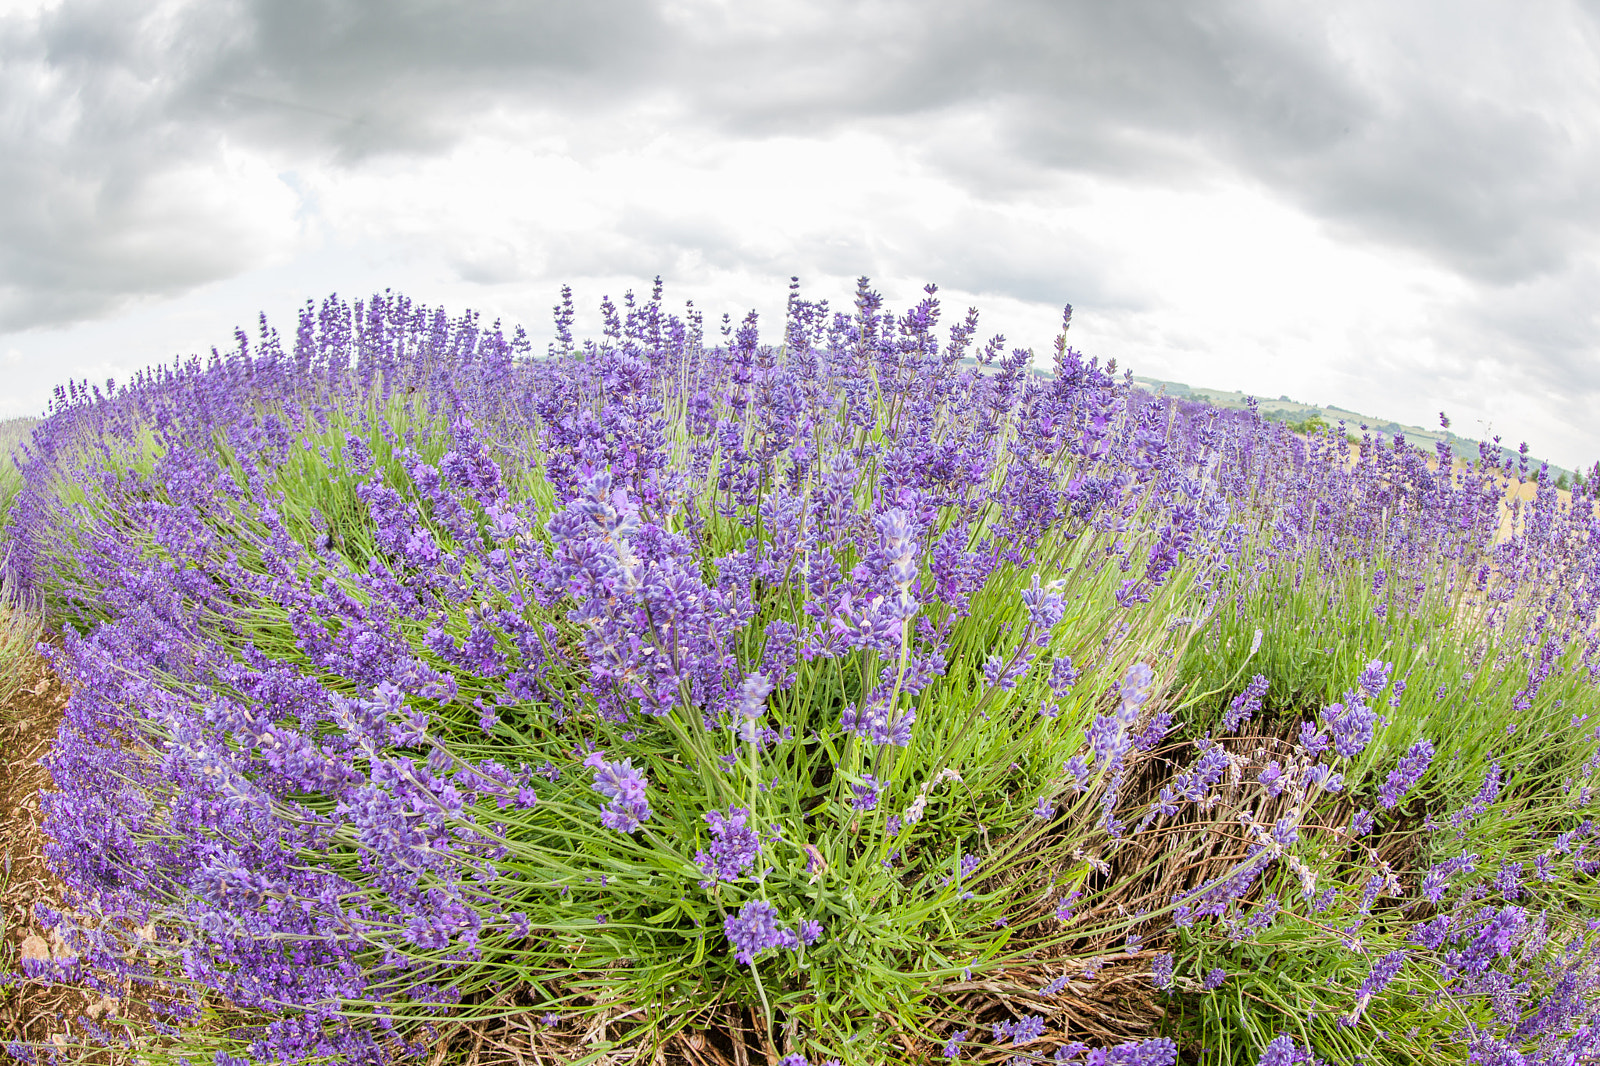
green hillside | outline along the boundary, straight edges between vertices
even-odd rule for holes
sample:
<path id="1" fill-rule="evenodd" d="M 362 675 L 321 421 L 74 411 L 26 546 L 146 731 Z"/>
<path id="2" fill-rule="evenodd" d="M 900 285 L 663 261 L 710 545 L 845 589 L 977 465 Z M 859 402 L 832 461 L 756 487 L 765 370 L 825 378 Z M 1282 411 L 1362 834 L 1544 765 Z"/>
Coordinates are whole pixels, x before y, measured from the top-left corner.
<path id="1" fill-rule="evenodd" d="M 1352 432 L 1364 427 L 1387 436 L 1403 435 L 1408 443 L 1431 451 L 1440 440 L 1446 442 L 1456 458 L 1473 459 L 1479 455 L 1478 441 L 1443 429 L 1404 424 L 1338 407 L 1303 403 L 1281 395 L 1276 398 L 1256 397 L 1257 405 L 1262 416 L 1270 420 L 1303 423 L 1316 419 L 1332 427 L 1343 421 Z M 1172 397 L 1205 402 L 1218 407 L 1242 409 L 1247 406 L 1247 393 L 1191 386 L 1184 383 L 1134 375 L 1134 383 L 1146 389 Z M 1571 480 L 1577 473 L 1551 463 L 1549 469 L 1552 476 Z M 1518 454 L 1515 449 L 1501 446 L 1502 458 L 1516 459 Z M 1536 470 L 1542 460 L 1530 457 L 1530 466 Z"/>

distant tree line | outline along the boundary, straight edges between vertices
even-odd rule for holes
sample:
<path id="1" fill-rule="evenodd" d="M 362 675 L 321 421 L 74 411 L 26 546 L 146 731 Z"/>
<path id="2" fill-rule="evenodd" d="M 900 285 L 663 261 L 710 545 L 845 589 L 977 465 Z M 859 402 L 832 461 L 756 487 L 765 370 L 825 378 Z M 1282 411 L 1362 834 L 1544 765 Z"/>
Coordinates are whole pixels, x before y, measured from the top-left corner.
<path id="1" fill-rule="evenodd" d="M 1587 473 L 1580 471 L 1576 472 L 1570 478 L 1565 471 L 1558 477 L 1555 484 L 1558 489 L 1570 490 L 1576 492 L 1584 492 L 1591 495 L 1600 494 L 1600 462 L 1596 462 Z"/>

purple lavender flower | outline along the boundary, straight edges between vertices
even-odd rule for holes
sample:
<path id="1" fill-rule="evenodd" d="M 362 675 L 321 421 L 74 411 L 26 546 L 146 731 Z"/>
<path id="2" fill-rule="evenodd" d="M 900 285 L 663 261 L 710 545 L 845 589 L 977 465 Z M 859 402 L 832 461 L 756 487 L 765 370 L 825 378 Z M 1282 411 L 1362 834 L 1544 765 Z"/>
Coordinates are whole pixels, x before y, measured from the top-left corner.
<path id="1" fill-rule="evenodd" d="M 1208 990 L 1214 990 L 1221 987 L 1225 983 L 1227 975 L 1225 970 L 1220 967 L 1212 967 L 1205 975 L 1203 981 L 1204 987 Z"/>
<path id="2" fill-rule="evenodd" d="M 1245 933 L 1250 934 L 1256 934 L 1270 927 L 1281 912 L 1281 902 L 1276 894 L 1269 894 L 1254 908 L 1245 926 Z"/>
<path id="3" fill-rule="evenodd" d="M 1430 951 L 1437 951 L 1448 937 L 1456 920 L 1455 915 L 1446 912 L 1431 920 L 1417 923 L 1412 929 L 1408 937 L 1409 941 L 1417 944 Z"/>
<path id="4" fill-rule="evenodd" d="M 1515 900 L 1521 897 L 1523 891 L 1522 874 L 1526 864 L 1509 862 L 1502 865 L 1494 880 L 1494 887 L 1506 900 Z"/>
<path id="5" fill-rule="evenodd" d="M 1015 1021 L 1003 1021 L 992 1025 L 995 1040 L 1000 1041 L 1009 1038 L 1014 1045 L 1021 1045 L 1032 1041 L 1042 1036 L 1046 1026 L 1046 1018 L 1036 1015 L 1026 1015 Z"/>
<path id="6" fill-rule="evenodd" d="M 1348 696 L 1349 702 L 1345 704 L 1335 703 L 1322 710 L 1322 716 L 1332 735 L 1334 750 L 1341 757 L 1348 759 L 1353 758 L 1366 748 L 1373 738 L 1378 717 L 1368 706 Z"/>
<path id="7" fill-rule="evenodd" d="M 1299 744 L 1305 751 L 1308 756 L 1314 758 L 1328 748 L 1330 742 L 1326 733 L 1318 731 L 1315 725 L 1310 722 L 1302 722 L 1300 730 L 1300 739 Z"/>
<path id="8" fill-rule="evenodd" d="M 1220 782 L 1229 765 L 1228 753 L 1219 745 L 1213 743 L 1205 747 L 1201 754 L 1190 767 L 1175 777 L 1171 786 L 1163 788 L 1163 799 L 1180 797 L 1191 802 L 1201 803 L 1205 800 L 1213 787 Z"/>
<path id="9" fill-rule="evenodd" d="M 879 746 L 890 745 L 901 747 L 909 746 L 912 734 L 911 729 L 916 719 L 915 708 L 898 713 L 884 701 L 872 701 L 859 712 L 849 707 L 842 713 L 841 728 L 860 736 Z"/>
<path id="10" fill-rule="evenodd" d="M 1224 732 L 1232 733 L 1261 709 L 1262 701 L 1271 684 L 1264 675 L 1256 674 L 1244 690 L 1231 701 L 1228 712 L 1223 716 L 1222 727 Z"/>
<path id="11" fill-rule="evenodd" d="M 584 765 L 595 770 L 593 790 L 607 797 L 609 802 L 602 811 L 601 820 L 604 825 L 623 833 L 631 833 L 638 829 L 640 824 L 652 817 L 646 794 L 648 781 L 640 772 L 634 769 L 630 759 L 606 761 L 601 752 L 595 752 L 584 759 Z"/>
<path id="12" fill-rule="evenodd" d="M 1350 1015 L 1341 1020 L 1344 1025 L 1352 1024 L 1359 1018 L 1374 996 L 1383 990 L 1398 975 L 1406 960 L 1408 953 L 1404 950 L 1396 950 L 1385 955 L 1373 964 L 1367 976 L 1358 990 L 1356 1001 Z"/>
<path id="13" fill-rule="evenodd" d="M 1031 585 L 1023 590 L 1021 596 L 1030 618 L 1030 625 L 1047 634 L 1059 622 L 1065 613 L 1065 600 L 1057 589 L 1058 581 L 1041 587 L 1038 575 L 1034 573 Z"/>
<path id="14" fill-rule="evenodd" d="M 793 932 L 778 925 L 776 910 L 765 900 L 750 900 L 743 905 L 738 915 L 727 915 L 724 920 L 724 933 L 735 950 L 734 959 L 741 964 L 752 965 L 756 956 L 772 948 L 796 949 L 800 943 Z"/>
<path id="15" fill-rule="evenodd" d="M 1129 1042 L 1098 1051 L 1088 1053 L 1092 1059 L 1103 1055 L 1103 1066 L 1174 1066 L 1177 1058 L 1177 1044 L 1169 1038 L 1158 1037 L 1142 1041 Z"/>
<path id="16" fill-rule="evenodd" d="M 985 662 L 983 672 L 985 684 L 1003 690 L 1015 689 L 1016 681 L 1031 667 L 1031 660 L 1026 654 L 1015 654 L 1009 660 L 992 652 Z"/>
<path id="17" fill-rule="evenodd" d="M 1056 656 L 1052 663 L 1048 680 L 1049 687 L 1054 697 L 1059 700 L 1074 686 L 1082 672 L 1074 667 L 1071 656 Z"/>
<path id="18" fill-rule="evenodd" d="M 874 524 L 880 536 L 886 577 L 904 595 L 916 576 L 916 558 L 918 551 L 913 516 L 903 508 L 892 508 L 875 517 Z"/>
<path id="19" fill-rule="evenodd" d="M 709 850 L 697 851 L 695 859 L 707 878 L 702 884 L 708 887 L 711 883 L 735 881 L 758 860 L 760 843 L 757 833 L 747 825 L 750 813 L 746 808 L 730 807 L 726 815 L 714 810 L 706 812 L 704 817 L 710 828 L 711 840 Z"/>
<path id="20" fill-rule="evenodd" d="M 956 1030 L 950 1034 L 942 1050 L 942 1056 L 948 1059 L 956 1059 L 960 1057 L 960 1049 L 970 1035 L 970 1030 Z"/>
<path id="21" fill-rule="evenodd" d="M 1303 780 L 1307 789 L 1320 788 L 1331 793 L 1336 793 L 1342 790 L 1344 781 L 1342 773 L 1334 771 L 1326 764 L 1317 763 L 1305 768 Z"/>
<path id="22" fill-rule="evenodd" d="M 1433 745 L 1426 738 L 1414 744 L 1406 755 L 1401 758 L 1396 768 L 1390 772 L 1379 793 L 1379 804 L 1387 810 L 1397 806 L 1406 793 L 1421 779 L 1429 767 L 1434 755 Z"/>
<path id="23" fill-rule="evenodd" d="M 854 797 L 851 802 L 851 808 L 862 812 L 874 810 L 878 804 L 880 796 L 879 782 L 870 774 L 862 774 L 863 784 L 852 784 L 851 787 Z"/>
<path id="24" fill-rule="evenodd" d="M 1497 761 L 1492 763 L 1485 775 L 1483 783 L 1474 798 L 1461 810 L 1452 815 L 1450 820 L 1452 827 L 1459 829 L 1486 811 L 1498 796 L 1501 788 L 1501 766 Z"/>
<path id="25" fill-rule="evenodd" d="M 1275 821 L 1271 833 L 1272 842 L 1279 848 L 1286 848 L 1295 843 L 1300 837 L 1300 813 L 1297 809 L 1293 809 Z"/>
<path id="26" fill-rule="evenodd" d="M 1095 769 L 1109 769 L 1114 770 L 1120 766 L 1124 757 L 1133 745 L 1128 733 L 1128 722 L 1116 715 L 1097 715 L 1089 728 L 1087 738 L 1094 756 Z"/>
<path id="27" fill-rule="evenodd" d="M 1387 687 L 1393 668 L 1393 664 L 1374 659 L 1364 667 L 1358 678 L 1358 686 L 1367 699 L 1375 699 Z"/>
<path id="28" fill-rule="evenodd" d="M 1143 662 L 1137 662 L 1130 666 L 1119 685 L 1119 697 L 1123 708 L 1137 710 L 1150 696 L 1150 689 L 1154 680 L 1154 673 L 1151 667 Z"/>
<path id="29" fill-rule="evenodd" d="M 764 715 L 766 698 L 773 690 L 773 684 L 761 673 L 753 673 L 742 682 L 736 704 L 736 729 L 740 738 L 748 743 L 755 743 L 761 736 L 760 722 Z"/>
<path id="30" fill-rule="evenodd" d="M 1284 786 L 1284 776 L 1282 768 L 1277 760 L 1273 760 L 1257 774 L 1257 781 L 1267 788 L 1269 794 L 1275 797 L 1282 793 Z"/>
<path id="31" fill-rule="evenodd" d="M 1258 1066 L 1294 1066 L 1311 1061 L 1311 1056 L 1297 1046 L 1291 1036 L 1281 1035 L 1268 1043 L 1258 1061 Z"/>
<path id="32" fill-rule="evenodd" d="M 1151 960 L 1152 980 L 1153 985 L 1159 989 L 1169 989 L 1173 983 L 1174 956 L 1168 952 L 1161 952 L 1153 955 Z"/>

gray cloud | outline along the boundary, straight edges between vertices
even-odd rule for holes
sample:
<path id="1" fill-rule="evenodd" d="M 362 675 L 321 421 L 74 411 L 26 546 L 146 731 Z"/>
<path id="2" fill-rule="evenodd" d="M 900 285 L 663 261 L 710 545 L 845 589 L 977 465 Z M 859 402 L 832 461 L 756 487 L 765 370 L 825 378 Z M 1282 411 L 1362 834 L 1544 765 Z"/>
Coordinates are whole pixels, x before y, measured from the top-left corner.
<path id="1" fill-rule="evenodd" d="M 499 110 L 593 115 L 595 145 L 605 146 L 607 120 L 644 100 L 663 101 L 667 124 L 733 138 L 818 134 L 864 126 L 921 152 L 928 163 L 990 201 L 1032 194 L 1073 173 L 1172 187 L 1219 179 L 1256 182 L 1350 238 L 1395 246 L 1494 288 L 1564 270 L 1600 230 L 1599 111 L 1580 78 L 1520 95 L 1475 85 L 1418 34 L 1443 24 L 1513 68 L 1538 66 L 1549 42 L 1537 36 L 1496 40 L 1478 5 L 1443 4 L 1414 26 L 1375 7 L 1374 25 L 1344 25 L 1345 10 L 1238 0 L 1179 5 L 1153 0 L 940 0 L 825 0 L 797 5 L 658 4 L 640 0 L 459 5 L 408 0 L 241 0 L 158 9 L 93 0 L 69 0 L 39 17 L 0 20 L 0 330 L 56 323 L 113 311 L 134 298 L 172 294 L 252 267 L 270 236 L 229 202 L 171 193 L 183 169 L 220 165 L 227 144 L 248 144 L 293 168 L 370 166 L 444 151 Z M 1062 254 L 973 250 L 1021 238 L 972 219 L 931 234 L 907 229 L 895 260 L 918 254 L 952 286 L 1055 302 L 1041 271 L 1110 301 L 1132 301 Z M 691 259 L 789 273 L 789 266 L 711 226 L 673 224 L 669 212 L 627 220 L 639 233 L 541 241 L 540 260 L 558 272 L 651 273 Z M 496 284 L 538 272 L 512 248 L 489 242 L 457 258 L 457 275 Z M 886 269 L 888 252 L 866 236 L 848 235 L 806 254 L 843 274 Z M 1592 33 L 1591 15 L 1572 14 L 1576 30 Z"/>
<path id="2" fill-rule="evenodd" d="M 396 153 L 425 154 L 446 148 L 498 102 L 593 109 L 632 91 L 652 72 L 659 22 L 648 5 L 632 0 L 490 5 L 469 9 L 446 4 L 357 2 L 318 4 L 289 0 L 158 8 L 147 5 L 72 0 L 36 16 L 0 20 L 0 332 L 110 314 L 139 297 L 172 295 L 260 264 L 267 230 L 292 228 L 292 217 L 253 218 L 227 195 L 195 195 L 196 173 L 226 169 L 229 145 L 255 145 L 294 166 L 348 165 Z M 508 268 L 503 258 L 491 267 L 465 267 L 502 276 Z"/>
<path id="3" fill-rule="evenodd" d="M 598 0 L 464 5 L 414 0 L 345 0 L 333 4 L 308 0 L 252 0 L 238 5 L 237 19 L 247 29 L 222 41 L 211 55 L 197 59 L 171 103 L 171 114 L 244 131 L 249 136 L 301 148 L 332 146 L 344 162 L 389 152 L 425 152 L 442 148 L 473 128 L 483 112 L 501 102 L 558 104 L 567 109 L 591 109 L 616 101 L 659 76 L 663 27 L 655 10 L 643 0 Z"/>
<path id="4" fill-rule="evenodd" d="M 1228 172 L 1264 184 L 1341 232 L 1417 251 L 1464 275 L 1500 284 L 1559 268 L 1600 229 L 1600 95 L 1593 91 L 1594 55 L 1587 54 L 1587 77 L 1519 93 L 1442 57 L 1443 48 L 1426 39 L 1448 23 L 1464 26 L 1472 44 L 1514 69 L 1531 72 L 1549 61 L 1550 39 L 1495 39 L 1496 26 L 1479 17 L 1494 5 L 1442 4 L 1420 25 L 1375 25 L 1370 49 L 1340 38 L 1333 9 L 1236 2 L 1176 6 L 1155 0 L 1106 4 L 1090 0 L 1023 0 L 1006 4 L 956 0 L 941 4 L 836 4 L 826 25 L 782 43 L 745 42 L 738 76 L 698 85 L 699 110 L 737 132 L 801 131 L 870 118 L 892 123 L 908 141 L 929 135 L 936 160 L 989 196 L 1038 182 L 1038 171 L 1088 173 L 1167 184 Z M 963 144 L 932 132 L 940 112 L 975 112 Z M 1575 12 L 1570 26 L 1550 25 L 1548 36 L 1583 35 L 1593 29 Z"/>
<path id="5" fill-rule="evenodd" d="M 711 85 L 705 96 L 733 122 L 752 127 L 803 127 L 870 114 L 907 116 L 980 102 L 996 102 L 1001 145 L 1034 164 L 1115 172 L 1139 168 L 1157 140 L 1183 142 L 1203 152 L 1240 139 L 1286 151 L 1305 151 L 1337 138 L 1367 102 L 1323 45 L 1251 4 L 1174 5 L 1148 0 L 1105 5 L 1091 0 L 1018 0 L 1005 4 L 956 0 L 937 5 L 830 3 L 834 16 L 808 40 L 738 50 L 751 73 L 772 68 L 778 52 L 829 56 L 810 65 L 802 59 L 775 77 Z"/>
<path id="6" fill-rule="evenodd" d="M 153 256 L 149 238 L 162 229 L 159 203 L 144 195 L 149 177 L 174 150 L 188 154 L 167 129 L 148 121 L 151 71 L 137 53 L 137 18 L 106 9 L 89 18 L 63 18 L 56 34 L 31 33 L 13 21 L 0 24 L 0 100 L 5 101 L 0 151 L 0 320 L 10 327 L 65 320 L 103 310 L 106 305 L 139 293 L 166 291 L 202 282 L 223 268 L 221 248 L 213 255 L 192 246 Z"/>

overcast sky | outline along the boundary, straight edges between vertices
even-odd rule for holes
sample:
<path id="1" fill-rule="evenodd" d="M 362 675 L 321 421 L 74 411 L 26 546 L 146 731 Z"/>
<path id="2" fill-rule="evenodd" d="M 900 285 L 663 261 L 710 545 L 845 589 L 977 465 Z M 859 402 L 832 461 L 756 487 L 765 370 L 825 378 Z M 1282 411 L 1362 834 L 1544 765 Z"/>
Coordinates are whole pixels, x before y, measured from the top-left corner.
<path id="1" fill-rule="evenodd" d="M 955 0 L 715 0 L 447 3 L 413 0 L 0 3 L 0 417 L 38 412 L 67 377 L 101 379 L 219 345 L 263 310 L 282 327 L 306 299 L 394 287 L 421 302 L 479 309 L 545 337 L 560 284 L 571 283 L 584 310 L 662 274 L 669 299 L 737 315 L 754 306 L 775 335 L 789 277 L 843 307 L 862 273 L 899 306 L 937 282 L 951 320 L 976 304 L 984 328 L 1047 356 L 1062 303 L 1074 304 L 1073 346 L 1147 375 L 1338 406 L 1431 426 L 1442 408 L 1467 436 L 1488 430 L 1566 467 L 1600 459 L 1600 232 L 1600 3 L 1255 3 Z"/>

